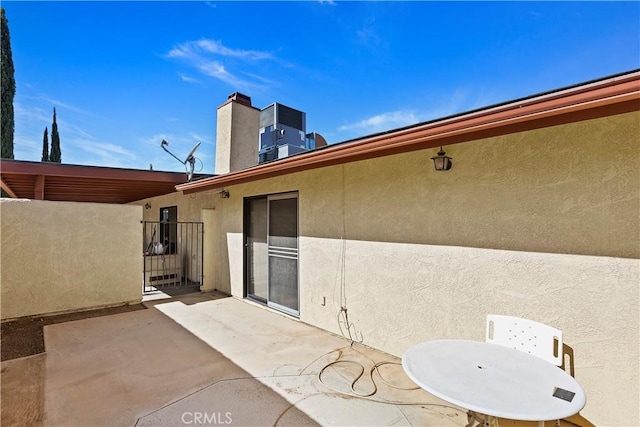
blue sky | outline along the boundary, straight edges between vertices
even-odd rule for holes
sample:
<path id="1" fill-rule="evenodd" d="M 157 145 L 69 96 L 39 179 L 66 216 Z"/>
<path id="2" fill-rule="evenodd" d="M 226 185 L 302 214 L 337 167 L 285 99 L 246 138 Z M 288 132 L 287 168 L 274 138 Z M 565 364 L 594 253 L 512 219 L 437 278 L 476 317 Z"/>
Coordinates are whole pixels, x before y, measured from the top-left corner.
<path id="1" fill-rule="evenodd" d="M 236 90 L 250 96 L 258 109 L 277 102 L 307 113 L 307 132 L 317 131 L 332 143 L 429 120 L 640 68 L 640 2 L 374 2 L 288 1 L 158 2 L 2 1 L 9 23 L 16 79 L 15 118 L 15 159 L 40 161 L 44 128 L 51 129 L 52 111 L 56 107 L 63 163 L 147 169 L 151 163 L 156 170 L 181 171 L 185 168 L 160 148 L 161 139 L 170 141 L 169 149 L 182 158 L 196 142 L 203 142 L 196 155 L 202 162 L 202 173 L 214 173 L 216 109 Z"/>

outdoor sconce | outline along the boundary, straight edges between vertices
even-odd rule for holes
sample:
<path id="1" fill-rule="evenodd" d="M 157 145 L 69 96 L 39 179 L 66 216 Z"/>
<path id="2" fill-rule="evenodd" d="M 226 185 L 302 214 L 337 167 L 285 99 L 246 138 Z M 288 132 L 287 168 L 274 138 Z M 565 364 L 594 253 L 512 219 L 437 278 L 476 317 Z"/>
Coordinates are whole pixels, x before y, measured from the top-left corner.
<path id="1" fill-rule="evenodd" d="M 430 158 L 433 160 L 435 169 L 437 171 L 447 171 L 451 169 L 452 165 L 452 158 L 446 155 L 446 153 L 441 146 L 436 156 Z"/>
<path id="2" fill-rule="evenodd" d="M 152 206 L 151 205 L 148 201 L 144 206 L 146 210 L 150 210 Z"/>
<path id="3" fill-rule="evenodd" d="M 227 199 L 230 197 L 230 193 L 226 190 L 225 191 L 224 189 L 219 192 L 220 198 Z"/>

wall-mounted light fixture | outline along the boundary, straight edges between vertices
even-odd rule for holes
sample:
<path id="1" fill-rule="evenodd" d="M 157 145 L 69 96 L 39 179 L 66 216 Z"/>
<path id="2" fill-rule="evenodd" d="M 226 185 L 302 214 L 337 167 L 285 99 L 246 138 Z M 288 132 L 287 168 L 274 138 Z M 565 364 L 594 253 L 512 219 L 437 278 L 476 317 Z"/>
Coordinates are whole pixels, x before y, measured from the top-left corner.
<path id="1" fill-rule="evenodd" d="M 227 199 L 230 197 L 230 193 L 226 190 L 224 189 L 219 192 L 220 198 Z"/>
<path id="2" fill-rule="evenodd" d="M 144 206 L 146 210 L 150 210 L 152 206 L 151 205 L 148 201 Z"/>
<path id="3" fill-rule="evenodd" d="M 441 146 L 440 149 L 437 154 L 437 155 L 430 158 L 433 160 L 435 169 L 437 171 L 446 171 L 451 169 L 452 165 L 452 158 L 447 155 Z"/>

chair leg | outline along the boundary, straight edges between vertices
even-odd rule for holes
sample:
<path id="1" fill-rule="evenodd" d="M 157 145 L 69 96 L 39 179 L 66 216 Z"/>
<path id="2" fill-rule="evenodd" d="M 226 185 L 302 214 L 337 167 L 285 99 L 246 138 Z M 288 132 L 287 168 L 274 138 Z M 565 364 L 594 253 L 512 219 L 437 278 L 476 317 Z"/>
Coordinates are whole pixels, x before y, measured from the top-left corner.
<path id="1" fill-rule="evenodd" d="M 475 423 L 475 413 L 472 411 L 468 411 L 467 414 L 467 419 L 468 421 L 465 427 L 474 427 Z"/>

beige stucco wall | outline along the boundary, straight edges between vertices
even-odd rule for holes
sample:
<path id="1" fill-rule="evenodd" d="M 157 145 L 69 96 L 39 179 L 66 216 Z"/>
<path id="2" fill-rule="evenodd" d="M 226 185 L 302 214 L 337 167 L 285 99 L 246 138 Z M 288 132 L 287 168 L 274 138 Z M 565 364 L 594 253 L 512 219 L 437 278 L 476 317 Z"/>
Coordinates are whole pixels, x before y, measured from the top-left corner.
<path id="1" fill-rule="evenodd" d="M 453 168 L 447 172 L 434 172 L 430 158 L 437 150 L 426 150 L 299 173 L 230 187 L 230 199 L 218 199 L 216 190 L 189 196 L 172 195 L 188 214 L 202 218 L 202 208 L 214 209 L 217 252 L 204 258 L 214 266 L 215 287 L 227 286 L 234 297 L 243 297 L 243 238 L 242 207 L 243 197 L 291 191 L 299 191 L 300 255 L 300 320 L 340 334 L 337 318 L 340 307 L 346 306 L 355 334 L 366 344 L 399 356 L 410 346 L 421 341 L 439 338 L 483 339 L 486 314 L 493 313 L 525 317 L 563 329 L 566 344 L 574 349 L 576 377 L 586 390 L 588 402 L 582 414 L 597 425 L 639 425 L 640 315 L 640 113 L 633 113 L 448 146 L 447 154 L 453 157 Z"/>
<path id="2" fill-rule="evenodd" d="M 141 208 L 137 206 L 41 201 L 20 199 L 0 199 L 1 243 L 1 315 L 3 320 L 18 317 L 78 310 L 140 302 L 142 287 L 142 267 L 140 230 Z"/>

